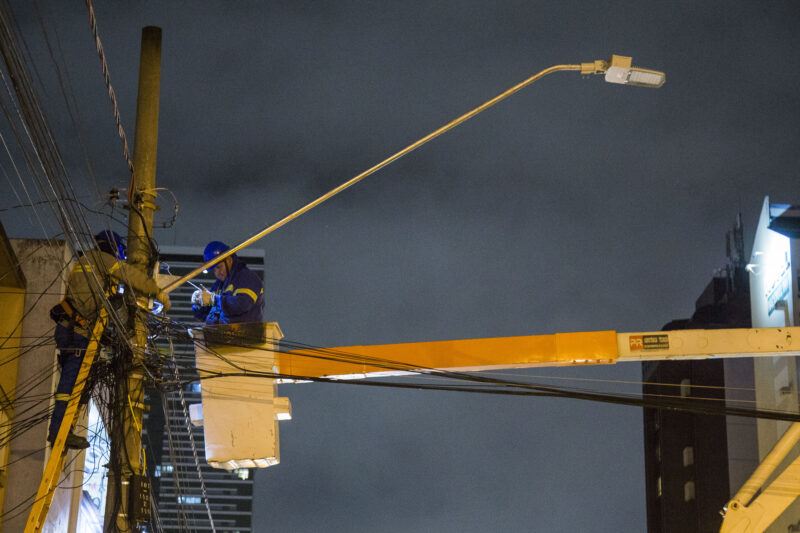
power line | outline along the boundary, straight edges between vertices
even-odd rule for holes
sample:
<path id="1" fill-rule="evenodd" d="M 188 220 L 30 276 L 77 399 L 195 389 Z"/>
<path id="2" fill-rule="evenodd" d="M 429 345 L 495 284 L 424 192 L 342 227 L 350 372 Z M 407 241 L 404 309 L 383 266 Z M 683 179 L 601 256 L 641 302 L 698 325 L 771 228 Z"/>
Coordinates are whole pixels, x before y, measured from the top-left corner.
<path id="1" fill-rule="evenodd" d="M 91 0 L 85 0 L 88 11 L 90 25 L 95 41 L 96 48 L 98 56 L 101 62 L 101 68 L 104 80 L 112 106 L 115 123 L 117 127 L 118 133 L 123 145 L 123 154 L 128 165 L 131 177 L 128 192 L 128 198 L 129 204 L 133 205 L 134 165 L 130 153 L 125 132 L 122 124 L 115 93 L 111 84 L 109 71 L 102 44 L 99 35 L 94 9 Z"/>
<path id="2" fill-rule="evenodd" d="M 205 481 L 203 477 L 194 436 L 192 431 L 192 427 L 186 402 L 183 393 L 183 387 L 178 387 L 178 393 L 183 414 L 190 442 L 200 484 L 203 500 L 205 504 L 210 525 L 213 533 L 216 533 L 216 529 L 211 511 L 210 504 L 206 487 Z M 177 361 L 170 341 L 170 356 L 172 360 L 173 373 L 176 383 L 180 381 L 177 368 Z"/>

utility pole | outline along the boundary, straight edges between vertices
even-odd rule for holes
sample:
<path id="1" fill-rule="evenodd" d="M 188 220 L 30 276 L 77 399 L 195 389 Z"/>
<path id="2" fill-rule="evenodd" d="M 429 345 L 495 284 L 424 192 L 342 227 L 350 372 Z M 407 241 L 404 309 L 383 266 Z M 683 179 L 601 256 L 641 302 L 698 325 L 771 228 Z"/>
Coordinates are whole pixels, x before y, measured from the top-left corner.
<path id="1" fill-rule="evenodd" d="M 142 423 L 144 403 L 144 364 L 147 341 L 146 323 L 138 317 L 136 304 L 132 304 L 129 313 L 133 334 L 131 341 L 132 353 L 121 355 L 132 359 L 127 366 L 128 374 L 117 382 L 115 415 L 111 430 L 111 467 L 109 475 L 105 517 L 105 531 L 132 532 L 142 512 L 149 511 L 149 501 L 142 498 L 142 483 L 146 483 L 146 473 L 141 459 L 142 447 Z M 142 30 L 134 151 L 134 174 L 130 194 L 128 238 L 128 263 L 148 272 L 152 276 L 153 251 L 151 243 L 153 224 L 158 125 L 161 51 L 161 28 L 149 26 Z"/>

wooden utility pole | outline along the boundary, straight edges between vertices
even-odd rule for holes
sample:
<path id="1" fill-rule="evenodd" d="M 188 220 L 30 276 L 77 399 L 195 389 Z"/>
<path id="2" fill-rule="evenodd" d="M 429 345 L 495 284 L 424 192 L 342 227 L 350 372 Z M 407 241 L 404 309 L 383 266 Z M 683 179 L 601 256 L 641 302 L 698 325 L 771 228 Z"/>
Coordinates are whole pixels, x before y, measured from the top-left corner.
<path id="1" fill-rule="evenodd" d="M 150 504 L 140 498 L 141 493 L 140 484 L 146 477 L 142 460 L 142 423 L 144 403 L 144 364 L 147 341 L 146 323 L 140 319 L 134 303 L 129 314 L 133 325 L 132 351 L 128 375 L 117 384 L 115 413 L 125 413 L 112 421 L 111 436 L 111 459 L 105 517 L 105 530 L 125 532 L 134 530 L 141 506 Z M 127 263 L 147 271 L 152 277 L 153 251 L 151 243 L 153 225 L 158 125 L 161 51 L 161 28 L 151 26 L 143 28 L 142 33 L 134 151 L 134 175 L 130 195 Z"/>

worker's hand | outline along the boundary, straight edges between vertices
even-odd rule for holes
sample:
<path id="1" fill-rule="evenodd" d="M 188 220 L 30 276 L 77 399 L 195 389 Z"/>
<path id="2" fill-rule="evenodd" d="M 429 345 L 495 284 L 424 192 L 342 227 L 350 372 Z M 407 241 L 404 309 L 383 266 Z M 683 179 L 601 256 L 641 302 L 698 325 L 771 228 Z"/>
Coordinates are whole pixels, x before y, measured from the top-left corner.
<path id="1" fill-rule="evenodd" d="M 215 295 L 204 288 L 202 291 L 200 296 L 203 307 L 208 306 L 213 306 L 215 299 Z"/>
<path id="2" fill-rule="evenodd" d="M 202 306 L 202 299 L 201 295 L 202 291 L 198 289 L 192 293 L 191 301 L 192 305 Z"/>
<path id="3" fill-rule="evenodd" d="M 169 310 L 171 306 L 169 297 L 168 293 L 162 290 L 156 296 L 156 300 L 163 305 L 163 312 L 165 313 Z"/>

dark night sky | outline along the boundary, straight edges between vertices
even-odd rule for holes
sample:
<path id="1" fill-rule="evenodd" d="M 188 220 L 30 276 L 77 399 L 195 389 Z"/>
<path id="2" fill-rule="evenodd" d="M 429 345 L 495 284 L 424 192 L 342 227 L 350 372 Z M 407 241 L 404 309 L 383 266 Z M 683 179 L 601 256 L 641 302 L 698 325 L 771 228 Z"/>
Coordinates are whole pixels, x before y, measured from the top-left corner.
<path id="1" fill-rule="evenodd" d="M 799 140 L 800 4 L 791 1 L 527 2 L 96 2 L 98 22 L 129 142 L 133 140 L 140 31 L 147 24 L 164 28 L 157 183 L 177 196 L 181 213 L 174 228 L 155 233 L 161 244 L 204 245 L 208 240 L 241 241 L 464 112 L 549 65 L 606 59 L 613 53 L 632 56 L 635 65 L 666 71 L 667 83 L 658 90 L 616 86 L 572 73 L 555 73 L 404 158 L 259 242 L 267 252 L 266 318 L 278 321 L 288 339 L 325 346 L 517 335 L 587 330 L 648 331 L 688 314 L 715 269 L 725 265 L 724 235 L 741 209 L 749 245 L 762 199 L 800 203 L 796 174 Z M 282 464 L 257 473 L 255 531 L 644 531 L 645 521 L 641 410 L 581 402 L 309 384 L 280 387 L 293 401 L 295 420 L 281 424 Z M 22 1 L 12 3 L 45 87 L 41 94 L 76 188 L 95 207 L 109 187 L 127 187 L 127 175 L 82 2 L 49 2 L 40 5 L 51 39 L 58 38 L 78 105 L 77 113 L 95 172 L 91 178 L 69 123 L 36 17 Z M 530 372 L 526 374 L 640 382 L 639 365 Z M 0 214 L 10 237 L 37 237 L 58 232 L 54 223 L 39 227 L 21 209 Z M 637 386 L 595 381 L 576 385 L 632 392 Z M 2 208 L 18 203 L 3 180 Z"/>

